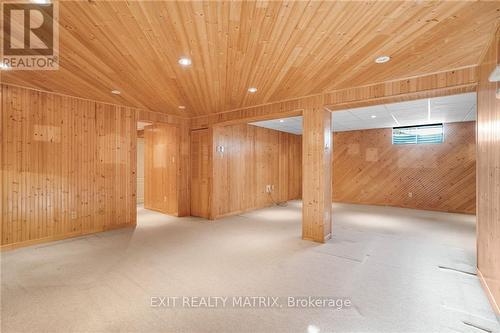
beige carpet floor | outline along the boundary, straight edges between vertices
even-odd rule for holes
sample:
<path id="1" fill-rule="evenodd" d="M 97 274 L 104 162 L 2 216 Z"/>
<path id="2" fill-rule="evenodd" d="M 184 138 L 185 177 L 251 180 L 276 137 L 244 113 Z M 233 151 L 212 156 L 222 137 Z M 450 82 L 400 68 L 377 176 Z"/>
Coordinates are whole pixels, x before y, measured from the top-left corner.
<path id="1" fill-rule="evenodd" d="M 272 207 L 212 222 L 196 218 L 174 218 L 139 208 L 137 228 L 118 230 L 1 253 L 1 332 L 339 332 L 500 332 L 500 326 L 475 275 L 475 216 L 383 207 L 334 204 L 333 239 L 323 245 L 301 240 L 300 202 L 290 202 L 288 207 Z M 222 296 L 230 298 L 240 296 L 277 296 L 281 305 L 291 296 L 343 298 L 353 303 L 343 309 L 278 307 L 244 308 L 233 306 L 210 308 L 189 308 L 181 306 L 153 307 L 150 302 L 166 296 Z"/>

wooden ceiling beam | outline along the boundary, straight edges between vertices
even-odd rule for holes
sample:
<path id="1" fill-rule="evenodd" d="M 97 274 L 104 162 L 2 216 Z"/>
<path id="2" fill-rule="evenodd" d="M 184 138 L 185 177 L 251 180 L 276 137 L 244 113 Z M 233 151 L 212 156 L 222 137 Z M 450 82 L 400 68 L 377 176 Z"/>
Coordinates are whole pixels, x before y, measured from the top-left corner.
<path id="1" fill-rule="evenodd" d="M 304 103 L 322 103 L 323 106 L 331 111 L 381 104 L 390 103 L 464 93 L 476 91 L 478 79 L 477 66 L 472 66 L 459 69 L 397 80 L 327 92 L 319 94 L 251 107 L 237 109 L 205 116 L 191 118 L 191 128 L 195 129 L 239 123 L 289 117 L 301 115 L 304 108 Z"/>
<path id="2" fill-rule="evenodd" d="M 429 98 L 475 91 L 478 81 L 477 66 L 472 66 L 459 69 L 399 80 L 395 80 L 381 83 L 329 92 L 325 94 L 325 106 L 332 111 L 350 108 L 389 103 L 393 103 L 424 98 Z"/>

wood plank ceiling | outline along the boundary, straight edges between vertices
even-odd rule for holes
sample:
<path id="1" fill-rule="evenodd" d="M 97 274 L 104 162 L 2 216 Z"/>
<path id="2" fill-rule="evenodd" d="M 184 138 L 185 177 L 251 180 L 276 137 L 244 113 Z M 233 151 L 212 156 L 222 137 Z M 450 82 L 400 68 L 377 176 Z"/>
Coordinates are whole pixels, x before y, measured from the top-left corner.
<path id="1" fill-rule="evenodd" d="M 444 71 L 478 64 L 500 18 L 500 2 L 388 2 L 337 2 L 329 1 L 273 2 L 238 1 L 216 2 L 169 2 L 84 1 L 60 3 L 60 71 L 2 71 L 2 82 L 37 88 L 96 100 L 144 108 L 165 113 L 189 116 L 201 115 L 344 88 Z M 177 64 L 181 56 L 192 58 L 192 65 L 186 69 Z M 374 58 L 387 54 L 393 59 L 385 64 L 374 64 Z M 246 90 L 252 86 L 259 88 L 256 94 L 251 94 Z M 121 96 L 110 95 L 112 89 L 121 90 Z M 179 110 L 178 105 L 186 105 L 186 110 Z"/>

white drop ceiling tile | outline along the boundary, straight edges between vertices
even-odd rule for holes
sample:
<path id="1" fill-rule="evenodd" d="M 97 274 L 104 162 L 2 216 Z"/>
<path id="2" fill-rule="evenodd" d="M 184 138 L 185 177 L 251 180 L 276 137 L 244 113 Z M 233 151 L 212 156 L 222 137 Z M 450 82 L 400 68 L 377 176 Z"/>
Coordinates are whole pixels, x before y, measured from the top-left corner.
<path id="1" fill-rule="evenodd" d="M 418 113 L 421 114 L 427 113 L 427 108 L 418 107 L 416 108 L 405 108 L 389 109 L 389 113 L 393 115 L 397 115 L 414 114 Z"/>
<path id="2" fill-rule="evenodd" d="M 353 115 L 363 120 L 368 119 L 372 119 L 371 116 L 382 117 L 390 117 L 390 115 L 384 105 L 380 105 L 378 106 L 367 108 L 362 108 L 354 109 L 350 111 Z"/>
<path id="3" fill-rule="evenodd" d="M 355 121 L 349 121 L 339 122 L 340 125 L 346 127 L 354 127 L 361 126 L 364 122 L 363 122 L 359 120 Z"/>
<path id="4" fill-rule="evenodd" d="M 428 118 L 427 99 L 375 106 L 338 111 L 332 112 L 332 130 L 337 132 L 374 128 L 388 128 L 398 126 L 409 126 L 443 122 L 447 122 L 468 121 L 476 119 L 476 93 L 458 95 L 441 97 L 431 99 L 431 119 Z M 296 134 L 301 134 L 303 126 L 303 119 L 300 115 L 296 117 L 283 118 L 284 122 L 279 122 L 280 119 L 270 120 L 253 123 L 254 125 L 283 131 Z M 376 115 L 376 118 L 371 118 L 372 115 Z M 395 117 L 398 122 L 393 121 Z"/>
<path id="5" fill-rule="evenodd" d="M 332 123 L 338 121 L 342 122 L 345 121 L 359 121 L 359 118 L 352 114 L 351 112 L 347 111 L 334 111 L 332 115 Z"/>
<path id="6" fill-rule="evenodd" d="M 466 113 L 472 109 L 476 105 L 468 103 L 458 104 L 450 103 L 450 104 L 438 106 L 433 108 L 431 108 L 431 112 L 435 110 L 445 110 L 457 112 L 462 112 Z"/>
<path id="7" fill-rule="evenodd" d="M 475 104 L 477 99 L 476 98 L 476 93 L 465 93 L 467 94 L 452 95 L 433 98 L 431 100 L 431 105 L 440 105 L 453 103 L 464 104 Z"/>
<path id="8" fill-rule="evenodd" d="M 303 116 L 299 116 L 297 117 L 283 118 L 284 122 L 297 123 L 302 123 L 303 118 L 301 117 Z"/>
<path id="9" fill-rule="evenodd" d="M 428 114 L 426 113 L 402 113 L 400 114 L 393 114 L 394 118 L 400 123 L 406 121 L 424 121 L 428 119 Z"/>
<path id="10" fill-rule="evenodd" d="M 444 123 L 451 122 L 459 122 L 463 121 L 467 114 L 448 114 L 450 115 L 446 115 L 446 117 L 444 121 L 443 121 Z"/>
<path id="11" fill-rule="evenodd" d="M 297 133 L 297 132 L 300 133 L 302 132 L 302 128 L 287 128 L 289 129 L 285 129 L 290 132 Z"/>
<path id="12" fill-rule="evenodd" d="M 433 121 L 429 121 L 428 118 L 423 118 L 419 119 L 409 119 L 399 120 L 399 126 L 408 126 L 423 125 L 433 123 Z"/>
<path id="13" fill-rule="evenodd" d="M 386 121 L 382 121 L 371 124 L 374 128 L 385 128 L 398 126 L 398 125 L 391 117 L 391 119 Z"/>
<path id="14" fill-rule="evenodd" d="M 427 110 L 427 100 L 425 99 L 423 100 L 419 100 L 404 102 L 388 104 L 386 104 L 386 107 L 389 112 L 410 110 Z"/>
<path id="15" fill-rule="evenodd" d="M 273 126 L 273 123 L 268 121 L 263 121 L 259 122 L 252 123 L 250 124 L 255 125 L 263 127 L 269 126 Z"/>
<path id="16" fill-rule="evenodd" d="M 286 125 L 300 128 L 304 127 L 302 126 L 304 125 L 300 122 L 292 122 L 294 123 L 290 123 Z"/>
<path id="17" fill-rule="evenodd" d="M 390 122 L 394 122 L 394 120 L 392 116 L 391 115 L 388 115 L 384 116 L 377 116 L 376 118 L 372 118 L 364 119 L 363 122 L 365 122 L 368 124 L 373 124 Z"/>
<path id="18" fill-rule="evenodd" d="M 431 119 L 429 123 L 445 123 L 447 118 L 446 119 L 446 115 L 438 114 L 432 114 Z"/>
<path id="19" fill-rule="evenodd" d="M 431 117 L 434 119 L 442 119 L 443 122 L 452 122 L 463 121 L 468 114 L 469 114 L 471 109 L 462 109 L 442 108 L 444 109 L 433 110 L 431 113 Z M 471 113 L 475 114 L 475 111 Z"/>
<path id="20" fill-rule="evenodd" d="M 344 126 L 337 126 L 339 125 L 335 126 L 331 129 L 334 131 L 340 131 L 348 129 L 348 127 Z"/>

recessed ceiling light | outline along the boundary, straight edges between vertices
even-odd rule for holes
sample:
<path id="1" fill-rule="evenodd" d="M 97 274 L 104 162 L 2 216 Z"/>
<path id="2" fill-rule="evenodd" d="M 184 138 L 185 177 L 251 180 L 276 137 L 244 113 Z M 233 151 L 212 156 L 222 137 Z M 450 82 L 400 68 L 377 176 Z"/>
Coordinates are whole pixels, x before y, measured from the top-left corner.
<path id="1" fill-rule="evenodd" d="M 4 63 L 0 63 L 0 68 L 1 70 L 5 70 L 10 69 L 10 66 Z"/>
<path id="2" fill-rule="evenodd" d="M 179 105 L 178 108 L 182 110 L 186 109 L 186 106 L 182 105 Z"/>
<path id="3" fill-rule="evenodd" d="M 192 63 L 191 59 L 190 59 L 186 57 L 181 57 L 178 61 L 178 63 L 182 66 L 188 66 L 192 64 Z"/>
<path id="4" fill-rule="evenodd" d="M 375 62 L 379 64 L 385 63 L 389 61 L 391 59 L 390 56 L 384 56 L 386 55 L 382 56 L 381 56 L 375 59 Z"/>
<path id="5" fill-rule="evenodd" d="M 376 115 L 371 115 L 372 120 L 373 119 L 376 118 Z"/>
<path id="6" fill-rule="evenodd" d="M 120 91 L 115 89 L 116 90 L 112 90 L 111 93 L 116 95 L 120 95 L 122 93 Z"/>
<path id="7" fill-rule="evenodd" d="M 253 87 L 249 87 L 251 88 L 248 88 L 248 92 L 253 93 L 257 92 L 257 88 Z"/>
<path id="8" fill-rule="evenodd" d="M 285 121 L 282 119 L 280 119 L 279 122 L 282 123 Z"/>

